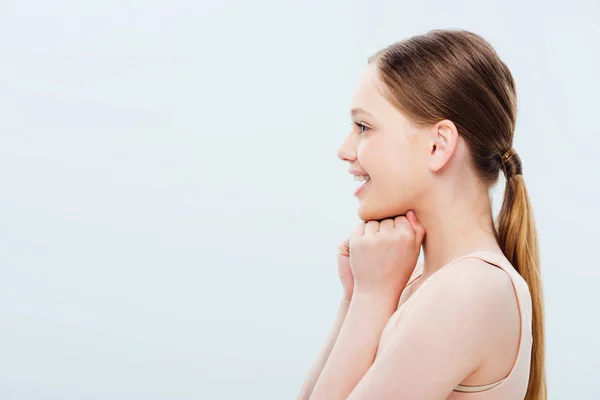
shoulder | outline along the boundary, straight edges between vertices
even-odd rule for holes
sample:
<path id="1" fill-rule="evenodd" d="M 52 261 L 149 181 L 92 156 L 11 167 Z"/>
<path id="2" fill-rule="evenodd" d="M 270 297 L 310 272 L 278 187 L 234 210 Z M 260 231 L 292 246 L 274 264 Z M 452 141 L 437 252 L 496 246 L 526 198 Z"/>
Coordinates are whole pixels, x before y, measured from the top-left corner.
<path id="1" fill-rule="evenodd" d="M 443 298 L 451 304 L 460 305 L 465 303 L 474 308 L 488 307 L 505 303 L 514 303 L 515 295 L 513 284 L 509 275 L 505 271 L 478 258 L 465 258 L 446 266 L 430 277 L 430 281 L 424 290 L 422 297 L 428 297 Z"/>
<path id="2" fill-rule="evenodd" d="M 444 267 L 424 282 L 418 294 L 407 311 L 415 320 L 426 319 L 431 322 L 436 321 L 442 324 L 449 324 L 453 330 L 463 332 L 465 340 L 472 340 L 473 345 L 490 345 L 489 341 L 496 339 L 501 332 L 506 333 L 518 323 L 519 317 L 517 301 L 511 277 L 502 269 L 477 258 L 465 258 Z"/>
<path id="3" fill-rule="evenodd" d="M 404 360 L 411 360 L 411 368 L 421 371 L 427 370 L 434 376 L 444 376 L 448 378 L 447 387 L 452 388 L 470 374 L 491 360 L 499 359 L 498 354 L 504 354 L 514 343 L 514 338 L 518 339 L 519 315 L 514 289 L 510 277 L 505 271 L 482 260 L 468 258 L 447 265 L 425 280 L 412 297 L 411 301 L 404 310 L 401 318 L 390 336 L 390 345 L 386 345 L 387 351 L 395 354 L 398 366 Z M 439 370 L 435 370 L 432 366 L 439 366 Z M 446 368 L 450 364 L 454 368 Z"/>

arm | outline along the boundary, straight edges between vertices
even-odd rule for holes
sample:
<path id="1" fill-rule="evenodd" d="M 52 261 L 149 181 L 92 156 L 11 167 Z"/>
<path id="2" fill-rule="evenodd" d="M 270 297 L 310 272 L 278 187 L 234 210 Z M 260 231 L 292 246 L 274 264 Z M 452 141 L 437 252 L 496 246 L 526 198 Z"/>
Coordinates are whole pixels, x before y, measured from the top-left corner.
<path id="1" fill-rule="evenodd" d="M 418 298 L 413 299 L 385 347 L 372 366 L 349 396 L 347 400 L 390 399 L 436 400 L 446 398 L 462 380 L 483 365 L 490 355 L 502 351 L 497 348 L 503 337 L 517 333 L 509 328 L 514 326 L 514 314 L 506 313 L 507 309 L 514 310 L 514 296 L 512 284 L 503 272 L 487 268 L 476 260 L 463 260 L 443 270 L 438 271 L 425 288 L 417 294 Z M 339 399 L 347 397 L 334 397 Z"/>
<path id="2" fill-rule="evenodd" d="M 296 400 L 308 400 L 312 393 L 315 385 L 325 365 L 340 332 L 350 305 L 352 296 L 354 289 L 354 277 L 350 265 L 350 253 L 349 242 L 350 238 L 346 238 L 338 248 L 337 260 L 338 272 L 343 289 L 343 294 L 333 326 L 325 344 L 314 363 L 305 381 Z"/>
<path id="3" fill-rule="evenodd" d="M 333 349 L 310 398 L 311 400 L 328 399 L 346 399 L 351 392 L 373 363 L 381 334 L 385 325 L 397 307 L 399 295 L 377 294 L 355 292 L 353 297 L 343 326 Z"/>
<path id="4" fill-rule="evenodd" d="M 397 308 L 399 298 L 415 267 L 419 254 L 421 244 L 425 234 L 425 228 L 420 225 L 413 211 L 409 211 L 406 215 L 380 221 L 369 221 L 358 226 L 350 239 L 352 259 L 352 272 L 354 276 L 354 291 L 348 313 L 334 347 L 314 389 L 311 400 L 323 400 L 346 399 L 371 366 L 375 358 L 382 331 L 390 317 Z"/>
<path id="5" fill-rule="evenodd" d="M 303 384 L 299 394 L 296 400 L 308 400 L 313 392 L 314 387 L 329 356 L 341 329 L 350 305 L 350 301 L 344 298 L 340 303 L 335 319 L 333 327 L 331 330 L 326 342 L 320 352 Z"/>
<path id="6" fill-rule="evenodd" d="M 325 344 L 321 350 L 318 356 L 309 372 L 309 374 L 305 380 L 297 399 L 298 400 L 309 400 L 316 384 L 329 357 L 342 328 L 345 319 L 351 302 L 352 292 L 347 292 L 340 303 L 334 323 L 334 325 L 329 335 Z M 410 278 L 409 282 L 420 272 L 420 268 L 416 268 Z"/>

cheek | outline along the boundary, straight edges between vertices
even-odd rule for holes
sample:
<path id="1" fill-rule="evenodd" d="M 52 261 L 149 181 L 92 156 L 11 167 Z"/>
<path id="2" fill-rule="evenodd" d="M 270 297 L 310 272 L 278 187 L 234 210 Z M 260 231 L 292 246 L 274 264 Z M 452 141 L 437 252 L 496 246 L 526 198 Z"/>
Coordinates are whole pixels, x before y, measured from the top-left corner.
<path id="1" fill-rule="evenodd" d="M 361 142 L 358 147 L 357 150 L 357 157 L 360 164 L 362 167 L 367 168 L 367 164 L 372 156 L 373 150 L 370 149 L 371 145 L 367 142 Z"/>
<path id="2" fill-rule="evenodd" d="M 393 140 L 384 142 L 374 141 L 361 143 L 362 147 L 356 150 L 361 164 L 371 176 L 374 184 L 362 197 L 359 208 L 359 216 L 364 220 L 373 219 L 377 220 L 405 214 L 407 210 L 413 207 L 424 181 L 423 176 L 419 174 L 419 158 L 416 151 L 411 145 L 400 140 Z"/>
<path id="3" fill-rule="evenodd" d="M 371 176 L 373 178 L 382 183 L 387 182 L 392 182 L 396 179 L 398 174 L 404 170 L 402 155 L 395 146 L 381 142 L 372 141 L 363 145 L 357 154 L 362 165 Z"/>
<path id="4" fill-rule="evenodd" d="M 374 188 L 380 198 L 383 202 L 400 203 L 409 200 L 421 184 L 422 177 L 419 173 L 418 161 L 413 153 L 407 147 L 400 150 L 397 148 L 388 147 L 379 149 L 374 156 L 369 152 L 365 167 L 374 180 L 376 188 Z"/>
<path id="5" fill-rule="evenodd" d="M 360 165 L 365 169 L 378 184 L 378 190 L 390 191 L 398 190 L 402 191 L 408 186 L 412 186 L 412 181 L 416 174 L 414 173 L 418 170 L 415 150 L 411 144 L 401 138 L 392 138 L 380 136 L 363 140 L 357 149 L 357 155 Z"/>
<path id="6" fill-rule="evenodd" d="M 389 148 L 385 147 L 385 142 L 381 140 L 381 138 L 370 137 L 370 138 L 362 140 L 357 149 L 357 155 L 360 165 L 366 169 L 368 173 L 376 173 L 386 161 L 392 153 Z"/>

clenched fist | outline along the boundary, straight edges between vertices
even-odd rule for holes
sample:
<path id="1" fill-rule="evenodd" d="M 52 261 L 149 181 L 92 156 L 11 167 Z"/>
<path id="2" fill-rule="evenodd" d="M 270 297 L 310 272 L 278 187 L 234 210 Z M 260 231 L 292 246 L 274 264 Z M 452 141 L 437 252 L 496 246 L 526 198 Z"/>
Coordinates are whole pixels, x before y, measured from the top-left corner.
<path id="1" fill-rule="evenodd" d="M 425 235 L 425 228 L 420 224 L 412 210 L 405 215 L 383 220 L 381 222 L 373 221 L 364 222 L 359 225 L 349 239 L 349 260 L 351 271 L 354 277 L 354 292 L 399 295 L 410 277 L 416 265 L 420 250 L 421 244 Z"/>

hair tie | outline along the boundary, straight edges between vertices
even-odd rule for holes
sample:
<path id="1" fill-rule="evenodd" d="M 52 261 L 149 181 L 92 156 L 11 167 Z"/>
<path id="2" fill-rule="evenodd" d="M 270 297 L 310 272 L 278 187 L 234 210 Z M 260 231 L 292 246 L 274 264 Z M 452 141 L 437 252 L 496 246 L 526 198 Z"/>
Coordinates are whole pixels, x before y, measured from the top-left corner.
<path id="1" fill-rule="evenodd" d="M 515 149 L 511 147 L 511 148 L 504 152 L 501 156 L 502 167 L 507 180 L 517 175 L 522 175 L 522 167 L 521 160 Z"/>

